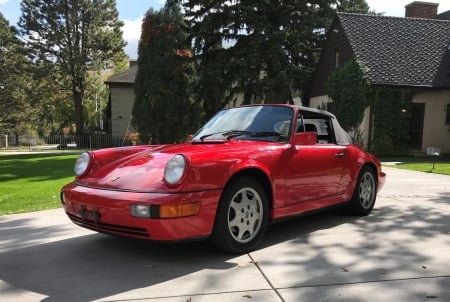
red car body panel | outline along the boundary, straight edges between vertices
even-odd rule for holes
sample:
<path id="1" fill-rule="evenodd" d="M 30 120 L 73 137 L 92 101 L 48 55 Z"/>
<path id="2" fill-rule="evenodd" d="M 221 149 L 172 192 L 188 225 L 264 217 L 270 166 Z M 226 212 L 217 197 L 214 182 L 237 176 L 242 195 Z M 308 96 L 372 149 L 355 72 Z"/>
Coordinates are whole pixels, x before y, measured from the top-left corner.
<path id="1" fill-rule="evenodd" d="M 296 139 L 292 136 L 286 143 L 252 140 L 229 140 L 197 142 L 192 141 L 177 145 L 141 146 L 104 149 L 90 152 L 92 160 L 86 173 L 78 177 L 71 183 L 62 188 L 62 200 L 64 209 L 74 223 L 100 232 L 156 240 L 178 240 L 209 236 L 212 232 L 218 204 L 222 193 L 230 179 L 242 173 L 257 173 L 265 178 L 270 186 L 266 188 L 270 201 L 270 218 L 273 220 L 342 203 L 350 200 L 355 189 L 359 172 L 363 165 L 370 165 L 378 173 L 378 191 L 383 187 L 385 175 L 381 170 L 379 161 L 373 156 L 354 145 L 322 144 L 298 145 L 291 143 Z M 135 217 L 130 214 L 132 205 L 153 205 L 184 204 L 192 202 L 200 202 L 200 212 L 196 215 L 184 217 L 160 219 Z M 170 185 L 164 179 L 164 171 L 167 161 L 177 154 L 183 154 L 187 161 L 184 175 L 176 185 Z M 292 128 L 297 126 L 294 121 Z"/>

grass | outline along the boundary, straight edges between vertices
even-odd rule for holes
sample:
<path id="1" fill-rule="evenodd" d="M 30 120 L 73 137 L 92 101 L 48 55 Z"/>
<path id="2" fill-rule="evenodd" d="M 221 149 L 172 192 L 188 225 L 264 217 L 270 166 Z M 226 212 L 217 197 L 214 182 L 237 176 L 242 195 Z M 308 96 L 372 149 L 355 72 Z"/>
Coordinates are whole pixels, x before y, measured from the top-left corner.
<path id="1" fill-rule="evenodd" d="M 424 157 L 418 157 L 396 158 L 385 158 L 379 159 L 383 162 L 390 162 L 395 164 L 385 165 L 397 168 L 417 171 L 431 173 L 441 174 L 446 175 L 450 175 L 450 157 L 445 157 L 438 158 Z"/>
<path id="2" fill-rule="evenodd" d="M 0 215 L 35 211 L 60 207 L 59 193 L 61 187 L 74 179 L 73 166 L 78 154 L 22 154 L 18 155 L 0 155 Z M 382 162 L 395 162 L 395 165 L 388 165 L 398 168 L 432 173 L 436 173 L 450 175 L 450 157 L 440 158 L 436 158 L 433 170 L 433 158 L 426 158 L 409 157 L 405 158 L 381 158 Z"/>
<path id="3" fill-rule="evenodd" d="M 74 179 L 73 165 L 79 154 L 21 154 L 19 155 L 0 155 L 0 215 L 42 210 L 46 209 L 57 208 L 61 206 L 60 201 L 59 194 L 61 187 Z"/>

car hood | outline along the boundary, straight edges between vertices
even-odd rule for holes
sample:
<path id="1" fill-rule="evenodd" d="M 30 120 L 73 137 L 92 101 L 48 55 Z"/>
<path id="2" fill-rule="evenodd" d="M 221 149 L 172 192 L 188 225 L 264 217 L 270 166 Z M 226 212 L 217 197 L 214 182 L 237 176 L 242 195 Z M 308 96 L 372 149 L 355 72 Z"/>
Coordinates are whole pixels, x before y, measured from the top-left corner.
<path id="1" fill-rule="evenodd" d="M 221 188 L 222 184 L 219 178 L 230 172 L 230 167 L 250 158 L 258 156 L 268 156 L 273 151 L 280 148 L 280 144 L 274 144 L 265 142 L 229 141 L 230 142 L 202 143 L 187 143 L 176 145 L 167 145 L 129 148 L 125 151 L 121 148 L 107 149 L 108 151 L 101 150 L 91 152 L 94 161 L 89 172 L 85 175 L 76 179 L 78 184 L 91 187 L 114 190 L 125 190 L 143 192 L 171 192 L 204 190 Z M 183 182 L 177 186 L 167 185 L 164 181 L 164 170 L 167 162 L 176 154 L 183 154 L 189 160 Z"/>

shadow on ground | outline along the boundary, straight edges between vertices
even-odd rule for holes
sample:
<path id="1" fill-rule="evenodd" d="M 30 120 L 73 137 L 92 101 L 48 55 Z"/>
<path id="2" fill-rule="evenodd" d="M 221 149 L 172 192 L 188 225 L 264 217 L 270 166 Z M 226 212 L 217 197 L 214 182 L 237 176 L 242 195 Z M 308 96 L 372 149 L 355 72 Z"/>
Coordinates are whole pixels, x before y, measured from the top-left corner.
<path id="1" fill-rule="evenodd" d="M 263 259 L 258 265 L 264 270 L 270 271 L 270 266 L 277 262 L 285 261 L 286 267 L 285 279 L 291 281 L 279 285 L 280 289 L 323 286 L 322 290 L 327 291 L 326 284 L 356 284 L 360 282 L 375 282 L 381 280 L 399 280 L 417 276 L 427 277 L 427 269 L 434 264 L 427 254 L 410 247 L 417 240 L 428 240 L 447 234 L 448 241 L 450 214 L 445 212 L 412 205 L 402 209 L 394 204 L 383 205 L 381 200 L 372 215 L 363 218 L 347 216 L 342 208 L 281 222 L 270 226 L 259 250 L 250 254 Z M 224 254 L 205 241 L 175 244 L 162 244 L 121 238 L 98 234 L 92 234 L 46 243 L 31 245 L 14 236 L 14 227 L 0 221 L 4 241 L 19 246 L 14 250 L 8 250 L 0 254 L 0 279 L 11 285 L 5 294 L 11 294 L 19 288 L 48 296 L 47 301 L 91 301 L 138 289 L 152 286 L 183 277 L 188 279 L 191 274 L 204 270 L 225 271 L 237 268 L 236 255 Z M 45 238 L 68 231 L 53 227 L 31 228 L 27 231 L 35 237 Z M 205 278 L 197 286 L 206 292 L 214 280 Z M 389 238 L 394 230 L 404 236 L 398 242 Z M 412 298 L 425 299 L 427 294 L 423 292 L 413 293 Z M 268 251 L 274 251 L 273 258 L 258 257 Z M 367 261 L 381 264 L 372 268 L 363 267 Z M 19 227 L 27 229 L 27 221 L 19 221 Z M 160 294 L 165 297 L 178 294 L 174 291 Z M 349 236 L 355 236 L 357 240 L 344 241 Z M 307 295 L 296 298 L 308 301 Z M 347 255 L 345 259 L 339 258 L 338 254 Z M 449 279 L 442 279 L 444 284 Z"/>

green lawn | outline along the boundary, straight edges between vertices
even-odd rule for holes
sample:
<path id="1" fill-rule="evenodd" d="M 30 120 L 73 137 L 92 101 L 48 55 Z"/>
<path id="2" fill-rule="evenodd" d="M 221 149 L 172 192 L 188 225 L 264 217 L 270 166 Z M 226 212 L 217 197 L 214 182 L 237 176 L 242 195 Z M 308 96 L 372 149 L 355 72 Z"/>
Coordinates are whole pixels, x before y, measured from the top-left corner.
<path id="1" fill-rule="evenodd" d="M 79 154 L 21 154 L 19 155 L 0 155 L 0 215 L 41 210 L 60 207 L 61 206 L 59 196 L 60 188 L 74 179 L 73 165 Z"/>
<path id="2" fill-rule="evenodd" d="M 386 165 L 392 167 L 417 171 L 431 173 L 450 175 L 450 158 L 446 157 L 436 158 L 434 161 L 433 158 L 427 157 L 412 157 L 408 158 L 385 158 L 380 160 L 383 162 L 388 162 L 392 164 Z"/>

